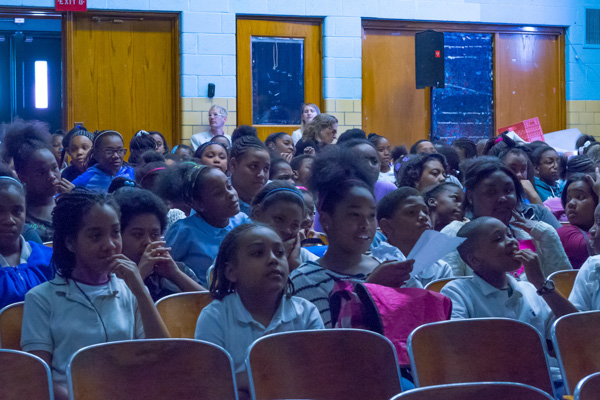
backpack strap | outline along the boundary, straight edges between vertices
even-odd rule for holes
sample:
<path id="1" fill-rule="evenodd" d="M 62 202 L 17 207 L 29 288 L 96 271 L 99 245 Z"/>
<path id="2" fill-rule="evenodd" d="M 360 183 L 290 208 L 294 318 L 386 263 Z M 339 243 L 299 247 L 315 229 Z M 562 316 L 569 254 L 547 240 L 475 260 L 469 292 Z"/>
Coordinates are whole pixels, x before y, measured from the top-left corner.
<path id="1" fill-rule="evenodd" d="M 363 320 L 368 330 L 384 335 L 383 324 L 381 317 L 375 302 L 366 286 L 362 283 L 357 283 L 354 285 L 354 289 L 363 306 L 364 313 L 363 314 Z"/>

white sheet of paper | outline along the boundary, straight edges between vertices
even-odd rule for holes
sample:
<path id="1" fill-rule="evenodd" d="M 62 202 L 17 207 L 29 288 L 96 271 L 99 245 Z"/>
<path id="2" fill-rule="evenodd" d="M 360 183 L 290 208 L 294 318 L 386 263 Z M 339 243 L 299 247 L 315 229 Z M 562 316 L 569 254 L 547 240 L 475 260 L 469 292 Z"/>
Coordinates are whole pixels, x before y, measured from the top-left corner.
<path id="1" fill-rule="evenodd" d="M 452 237 L 434 230 L 426 230 L 421 236 L 407 257 L 407 261 L 414 258 L 415 262 L 410 276 L 415 276 L 451 252 L 457 249 L 460 244 L 466 240 L 466 238 Z"/>

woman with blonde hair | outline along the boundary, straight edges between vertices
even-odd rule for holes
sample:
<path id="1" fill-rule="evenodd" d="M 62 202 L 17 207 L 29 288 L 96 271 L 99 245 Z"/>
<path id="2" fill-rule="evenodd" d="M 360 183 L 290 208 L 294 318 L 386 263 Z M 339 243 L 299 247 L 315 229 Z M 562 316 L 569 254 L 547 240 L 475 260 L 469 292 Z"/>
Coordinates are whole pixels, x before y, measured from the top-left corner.
<path id="1" fill-rule="evenodd" d="M 294 145 L 298 143 L 302 137 L 307 124 L 311 122 L 317 115 L 321 114 L 319 107 L 315 104 L 311 103 L 306 103 L 302 105 L 301 127 L 292 133 L 292 137 Z"/>
<path id="2" fill-rule="evenodd" d="M 333 143 L 336 137 L 338 124 L 337 118 L 329 114 L 319 114 L 305 127 L 302 138 L 296 145 L 296 155 L 307 154 L 314 154 L 320 151 L 325 146 Z"/>

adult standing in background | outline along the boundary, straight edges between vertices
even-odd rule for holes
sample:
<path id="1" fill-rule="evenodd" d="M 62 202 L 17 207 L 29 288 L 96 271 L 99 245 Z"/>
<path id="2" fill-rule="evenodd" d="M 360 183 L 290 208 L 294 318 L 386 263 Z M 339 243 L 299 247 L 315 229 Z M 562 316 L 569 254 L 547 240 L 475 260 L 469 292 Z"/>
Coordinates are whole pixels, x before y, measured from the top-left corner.
<path id="1" fill-rule="evenodd" d="M 329 114 L 319 114 L 307 125 L 302 138 L 296 145 L 296 155 L 307 154 L 313 155 L 321 150 L 324 146 L 332 144 L 337 136 L 338 120 L 333 116 Z"/>
<path id="2" fill-rule="evenodd" d="M 230 136 L 224 133 L 223 128 L 227 119 L 227 110 L 221 106 L 213 105 L 209 110 L 209 130 L 204 132 L 194 134 L 191 138 L 191 144 L 194 151 L 201 145 L 209 141 L 216 136 L 223 135 L 231 140 Z"/>
<path id="3" fill-rule="evenodd" d="M 302 107 L 301 123 L 301 127 L 292 133 L 292 139 L 295 146 L 302 138 L 306 125 L 312 121 L 315 117 L 321 113 L 319 108 L 316 104 L 310 103 L 305 103 Z"/>

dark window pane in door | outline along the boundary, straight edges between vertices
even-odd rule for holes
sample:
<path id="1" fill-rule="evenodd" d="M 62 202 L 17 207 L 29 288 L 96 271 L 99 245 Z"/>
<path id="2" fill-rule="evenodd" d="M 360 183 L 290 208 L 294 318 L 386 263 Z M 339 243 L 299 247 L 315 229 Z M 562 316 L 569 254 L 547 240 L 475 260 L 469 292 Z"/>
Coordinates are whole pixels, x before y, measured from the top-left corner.
<path id="1" fill-rule="evenodd" d="M 492 34 L 463 33 L 459 32 L 444 32 L 445 71 L 445 89 L 433 89 L 432 100 L 432 140 L 445 142 L 449 144 L 454 140 L 460 137 L 467 137 L 476 142 L 481 139 L 487 139 L 494 135 L 493 73 L 492 54 Z"/>
<path id="2" fill-rule="evenodd" d="M 253 124 L 260 125 L 298 125 L 301 121 L 301 106 L 304 101 L 304 38 L 251 37 L 252 75 Z"/>
<path id="3" fill-rule="evenodd" d="M 11 90 L 10 86 L 11 82 L 10 75 L 10 36 L 0 33 L 0 123 L 7 123 L 11 122 Z"/>

